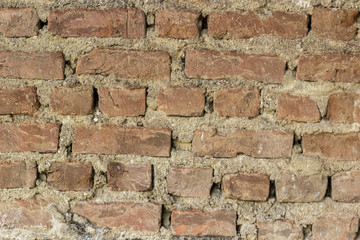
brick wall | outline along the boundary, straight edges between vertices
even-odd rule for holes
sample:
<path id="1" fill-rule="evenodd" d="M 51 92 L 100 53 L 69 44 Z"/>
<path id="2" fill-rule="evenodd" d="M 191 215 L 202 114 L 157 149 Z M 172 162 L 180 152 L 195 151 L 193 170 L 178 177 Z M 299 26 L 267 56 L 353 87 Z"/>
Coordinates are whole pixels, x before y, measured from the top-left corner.
<path id="1" fill-rule="evenodd" d="M 357 239 L 360 210 L 360 84 L 360 38 L 358 34 L 360 1 L 260 0 L 253 1 L 219 0 L 81 1 L 3 0 L 0 4 L 0 235 L 6 239 L 196 239 L 281 239 L 306 240 L 335 239 L 348 240 Z"/>

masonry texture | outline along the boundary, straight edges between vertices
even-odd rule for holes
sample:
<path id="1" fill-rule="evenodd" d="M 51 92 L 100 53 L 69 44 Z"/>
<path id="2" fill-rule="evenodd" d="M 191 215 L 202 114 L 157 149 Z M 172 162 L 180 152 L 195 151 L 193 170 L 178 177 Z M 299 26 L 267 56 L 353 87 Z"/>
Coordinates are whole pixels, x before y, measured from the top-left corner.
<path id="1" fill-rule="evenodd" d="M 191 240 L 198 239 L 255 240 L 359 240 L 360 190 L 360 37 L 360 0 L 87 0 L 0 0 L 0 239 L 68 239 Z"/>

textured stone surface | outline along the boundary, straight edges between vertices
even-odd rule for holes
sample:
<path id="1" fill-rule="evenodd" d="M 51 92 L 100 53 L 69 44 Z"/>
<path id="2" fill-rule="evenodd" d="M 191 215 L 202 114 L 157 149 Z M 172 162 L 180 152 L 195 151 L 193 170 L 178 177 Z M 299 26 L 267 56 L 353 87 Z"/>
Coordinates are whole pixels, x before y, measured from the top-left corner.
<path id="1" fill-rule="evenodd" d="M 326 216 L 320 217 L 315 220 L 312 228 L 313 230 L 313 240 L 354 240 L 357 234 L 359 225 L 358 226 L 359 221 L 358 217 L 354 216 L 344 215 L 330 215 Z"/>
<path id="2" fill-rule="evenodd" d="M 37 177 L 37 170 L 35 162 L 30 162 L 26 163 L 23 161 L 15 161 L 11 162 L 0 162 L 0 188 L 17 188 L 28 187 L 30 188 L 35 186 L 35 181 Z"/>
<path id="3" fill-rule="evenodd" d="M 360 171 L 349 171 L 345 172 L 340 172 L 333 175 L 331 179 L 331 195 L 333 200 L 343 202 L 359 202 L 360 200 Z"/>
<path id="4" fill-rule="evenodd" d="M 36 87 L 25 87 L 21 88 L 13 88 L 9 89 L 5 88 L 0 88 L 0 114 L 34 114 L 38 108 L 39 104 L 37 98 L 37 91 Z"/>
<path id="5" fill-rule="evenodd" d="M 289 221 L 278 221 L 274 222 L 259 222 L 257 223 L 258 233 L 258 240 L 268 240 L 272 239 L 281 240 L 303 240 L 304 236 L 303 235 L 303 229 L 300 227 Z"/>
<path id="6" fill-rule="evenodd" d="M 265 201 L 269 198 L 270 184 L 270 180 L 268 174 L 254 173 L 236 173 L 238 174 L 225 175 L 222 180 L 222 189 L 226 197 L 248 201 Z"/>
<path id="7" fill-rule="evenodd" d="M 360 95 L 356 94 L 336 93 L 331 95 L 328 102 L 327 111 L 327 118 L 329 121 L 341 123 L 360 123 Z"/>
<path id="8" fill-rule="evenodd" d="M 40 20 L 37 14 L 35 9 L 31 8 L 23 8 L 19 9 L 15 8 L 0 8 L 0 33 L 7 37 L 26 37 L 37 36 L 40 25 Z"/>

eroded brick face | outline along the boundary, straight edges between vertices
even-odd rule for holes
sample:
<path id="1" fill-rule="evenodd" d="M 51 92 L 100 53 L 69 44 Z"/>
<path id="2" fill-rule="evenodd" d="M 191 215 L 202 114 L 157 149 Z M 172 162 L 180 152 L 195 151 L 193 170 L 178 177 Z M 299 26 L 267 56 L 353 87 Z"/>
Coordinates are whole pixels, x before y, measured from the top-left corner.
<path id="1" fill-rule="evenodd" d="M 9 89 L 5 88 L 0 88 L 0 114 L 33 114 L 38 110 L 39 104 L 37 98 L 37 91 L 36 87 L 26 87 L 22 88 L 13 88 Z"/>
<path id="2" fill-rule="evenodd" d="M 257 223 L 258 233 L 258 239 L 261 240 L 267 240 L 271 239 L 286 240 L 290 239 L 295 240 L 303 240 L 304 236 L 303 233 L 303 229 L 299 226 L 290 221 L 276 221 L 274 222 L 259 222 Z"/>
<path id="3" fill-rule="evenodd" d="M 20 9 L 14 8 L 0 8 L 0 33 L 7 37 L 26 37 L 37 36 L 40 25 L 40 20 L 37 14 L 35 9 L 31 8 L 24 8 Z"/>
<path id="4" fill-rule="evenodd" d="M 13 162 L 4 162 L 0 163 L 0 188 L 21 188 L 26 187 L 30 188 L 35 186 L 35 181 L 37 177 L 37 172 L 36 163 L 33 162 L 15 161 Z"/>
<path id="5" fill-rule="evenodd" d="M 333 214 L 321 217 L 318 217 L 315 221 L 313 225 L 313 239 L 316 240 L 334 240 L 352 240 L 356 237 L 358 230 L 359 225 L 359 221 L 358 217 L 354 216 L 346 215 L 338 215 Z"/>
<path id="6" fill-rule="evenodd" d="M 347 171 L 345 172 L 341 172 L 334 174 L 331 178 L 331 191 L 332 197 L 335 201 L 344 202 L 359 202 L 360 200 L 360 191 L 358 183 L 360 182 L 360 172 L 358 171 Z"/>
<path id="7" fill-rule="evenodd" d="M 340 93 L 336 93 L 331 95 L 330 96 L 327 108 L 327 119 L 330 121 L 340 123 L 360 123 L 360 95 L 356 94 Z"/>

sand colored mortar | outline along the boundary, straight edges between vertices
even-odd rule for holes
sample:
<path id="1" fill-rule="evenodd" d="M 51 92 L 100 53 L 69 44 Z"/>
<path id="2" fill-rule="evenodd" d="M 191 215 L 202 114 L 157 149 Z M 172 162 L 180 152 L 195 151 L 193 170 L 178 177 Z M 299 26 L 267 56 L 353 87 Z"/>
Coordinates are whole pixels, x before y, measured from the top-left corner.
<path id="1" fill-rule="evenodd" d="M 10 189 L 0 190 L 0 200 L 8 200 L 18 198 L 27 199 L 33 196 L 48 199 L 52 202 L 51 208 L 54 215 L 54 227 L 50 229 L 30 229 L 26 230 L 6 229 L 0 230 L 0 235 L 5 238 L 32 239 L 171 239 L 169 224 L 170 211 L 174 209 L 200 209 L 209 210 L 221 208 L 236 209 L 241 235 L 229 239 L 256 239 L 256 221 L 286 219 L 293 220 L 308 230 L 316 217 L 332 212 L 360 214 L 360 206 L 356 204 L 343 204 L 335 202 L 328 198 L 318 203 L 278 203 L 273 195 L 267 202 L 244 202 L 224 198 L 219 188 L 222 177 L 226 174 L 241 172 L 267 173 L 273 181 L 284 172 L 309 174 L 320 173 L 330 176 L 337 172 L 345 170 L 360 170 L 360 165 L 355 161 L 327 161 L 301 155 L 301 147 L 298 143 L 294 145 L 291 159 L 258 159 L 240 155 L 234 158 L 196 158 L 190 149 L 193 130 L 217 128 L 221 134 L 230 133 L 235 127 L 253 130 L 266 129 L 286 130 L 294 132 L 296 141 L 300 140 L 303 133 L 330 132 L 338 133 L 359 132 L 360 124 L 336 124 L 323 120 L 319 123 L 311 124 L 276 120 L 277 96 L 285 91 L 295 95 L 310 96 L 318 105 L 323 118 L 325 114 L 329 95 L 336 92 L 360 93 L 360 84 L 349 83 L 313 82 L 300 81 L 296 79 L 297 60 L 300 54 L 333 52 L 360 53 L 359 35 L 352 41 L 340 41 L 326 40 L 314 37 L 311 32 L 303 39 L 289 40 L 269 36 L 240 40 L 215 40 L 207 36 L 207 31 L 203 30 L 198 40 L 157 39 L 154 27 L 154 15 L 159 9 L 174 8 L 183 8 L 202 11 L 203 17 L 215 10 L 265 10 L 279 10 L 311 14 L 313 7 L 335 7 L 345 9 L 357 9 L 360 5 L 360 1 L 301 0 L 259 1 L 191 0 L 173 1 L 150 0 L 146 1 L 88 0 L 77 1 L 69 0 L 48 1 L 42 0 L 2 0 L 0 7 L 35 7 L 41 19 L 45 22 L 50 8 L 62 9 L 69 8 L 94 8 L 103 9 L 115 7 L 136 7 L 147 13 L 148 30 L 146 39 L 96 38 L 70 38 L 64 39 L 50 34 L 44 25 L 37 37 L 27 38 L 5 38 L 0 35 L 0 50 L 43 51 L 62 51 L 67 62 L 65 80 L 38 80 L 0 79 L 0 87 L 37 86 L 41 107 L 35 116 L 0 116 L 0 122 L 58 122 L 62 123 L 59 141 L 59 151 L 55 154 L 23 153 L 0 153 L 2 161 L 21 160 L 37 163 L 39 174 L 35 189 Z M 171 128 L 173 132 L 173 150 L 170 158 L 163 158 L 123 155 L 92 155 L 74 154 L 69 150 L 72 141 L 73 127 L 79 124 L 114 124 L 128 126 L 142 126 L 164 128 Z M 238 79 L 211 80 L 187 79 L 184 73 L 185 49 L 207 49 L 252 54 L 274 54 L 284 57 L 287 61 L 287 68 L 283 84 L 268 84 Z M 147 111 L 145 117 L 108 117 L 96 108 L 93 115 L 85 116 L 66 116 L 58 115 L 49 108 L 49 92 L 55 86 L 69 86 L 76 84 L 98 87 L 147 86 Z M 171 80 L 167 82 L 160 82 L 124 79 L 119 80 L 112 76 L 80 76 L 74 75 L 77 59 L 96 47 L 107 47 L 117 49 L 163 50 L 170 53 L 172 60 L 172 69 Z M 112 201 L 155 202 L 164 205 L 163 226 L 158 234 L 150 234 L 126 232 L 112 232 L 107 229 L 91 224 L 85 219 L 70 212 L 70 205 L 80 201 L 108 202 Z M 167 117 L 162 113 L 156 111 L 157 105 L 156 100 L 158 88 L 171 85 L 194 86 L 206 88 L 206 105 L 204 117 Z M 214 185 L 210 199 L 199 199 L 175 197 L 167 194 L 166 175 L 171 166 L 201 167 L 212 167 L 214 171 Z M 215 91 L 228 87 L 261 88 L 261 103 L 260 116 L 252 119 L 219 117 L 212 109 L 212 100 Z M 66 161 L 71 160 L 92 162 L 95 173 L 93 190 L 85 192 L 61 192 L 51 189 L 46 183 L 46 172 L 54 161 Z M 148 192 L 116 192 L 109 189 L 106 183 L 106 168 L 109 161 L 117 161 L 125 163 L 152 163 L 154 168 L 153 190 Z M 311 234 L 306 234 L 306 239 L 311 239 Z"/>

